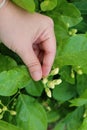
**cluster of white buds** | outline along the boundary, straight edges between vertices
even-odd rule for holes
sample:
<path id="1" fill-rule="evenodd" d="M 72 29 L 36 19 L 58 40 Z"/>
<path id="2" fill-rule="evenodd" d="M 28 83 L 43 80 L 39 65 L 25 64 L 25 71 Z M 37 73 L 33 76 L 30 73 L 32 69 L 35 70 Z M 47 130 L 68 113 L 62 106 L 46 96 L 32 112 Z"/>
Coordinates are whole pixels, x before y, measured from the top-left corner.
<path id="1" fill-rule="evenodd" d="M 69 31 L 69 35 L 72 36 L 76 35 L 77 31 L 77 29 L 72 29 Z"/>
<path id="2" fill-rule="evenodd" d="M 0 107 L 1 105 L 0 112 L 0 119 L 2 119 L 4 115 L 4 114 L 6 111 L 10 113 L 12 115 L 16 115 L 16 111 L 12 110 L 10 110 L 7 108 L 8 107 L 4 105 L 1 101 L 0 99 Z"/>
<path id="3" fill-rule="evenodd" d="M 75 70 L 74 72 L 74 69 L 72 67 L 71 72 L 71 77 L 74 78 L 75 78 L 75 72 L 76 71 L 78 75 L 82 75 L 83 74 L 83 70 L 82 70 L 81 66 L 75 66 Z"/>
<path id="4" fill-rule="evenodd" d="M 51 76 L 53 76 L 58 74 L 59 72 L 59 68 L 54 68 L 56 69 L 52 70 L 48 77 L 43 78 L 42 82 L 44 85 L 45 91 L 47 95 L 47 96 L 51 98 L 52 96 L 51 88 L 52 89 L 54 89 L 56 85 L 58 85 L 62 83 L 62 80 L 60 79 L 51 80 L 51 81 L 47 79 Z"/>

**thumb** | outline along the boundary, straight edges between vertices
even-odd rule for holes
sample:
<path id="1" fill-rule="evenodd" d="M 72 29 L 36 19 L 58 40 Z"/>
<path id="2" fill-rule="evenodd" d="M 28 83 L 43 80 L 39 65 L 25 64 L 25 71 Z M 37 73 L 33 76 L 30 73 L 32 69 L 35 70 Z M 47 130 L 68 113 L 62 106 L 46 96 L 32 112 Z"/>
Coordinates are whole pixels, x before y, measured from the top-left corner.
<path id="1" fill-rule="evenodd" d="M 27 51 L 24 52 L 26 53 L 22 53 L 21 57 L 24 63 L 25 63 L 29 70 L 31 77 L 36 81 L 40 80 L 42 77 L 42 72 L 41 65 L 38 58 L 37 57 L 34 52 L 32 48 Z"/>

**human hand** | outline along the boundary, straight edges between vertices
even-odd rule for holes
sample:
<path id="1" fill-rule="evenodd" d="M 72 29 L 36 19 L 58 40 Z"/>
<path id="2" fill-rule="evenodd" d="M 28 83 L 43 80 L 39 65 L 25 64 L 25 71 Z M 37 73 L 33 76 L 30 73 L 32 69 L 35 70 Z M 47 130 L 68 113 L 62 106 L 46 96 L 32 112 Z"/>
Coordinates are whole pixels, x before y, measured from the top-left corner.
<path id="1" fill-rule="evenodd" d="M 56 43 L 53 26 L 53 21 L 48 17 L 37 13 L 31 14 L 22 9 L 9 1 L 6 7 L 3 7 L 0 11 L 0 38 L 3 43 L 10 49 L 18 54 L 21 58 L 28 68 L 33 79 L 37 81 L 41 79 L 43 76 L 47 76 L 48 75 L 50 71 L 54 60 L 56 49 Z"/>

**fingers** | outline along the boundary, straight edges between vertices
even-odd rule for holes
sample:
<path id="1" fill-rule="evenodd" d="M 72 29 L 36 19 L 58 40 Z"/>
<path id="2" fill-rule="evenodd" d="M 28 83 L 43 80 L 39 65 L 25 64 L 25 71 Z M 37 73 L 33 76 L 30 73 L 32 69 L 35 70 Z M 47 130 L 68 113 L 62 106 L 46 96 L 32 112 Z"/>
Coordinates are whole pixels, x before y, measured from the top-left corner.
<path id="1" fill-rule="evenodd" d="M 42 71 L 40 63 L 32 48 L 29 48 L 29 50 L 23 52 L 26 52 L 21 55 L 20 56 L 28 68 L 30 73 L 31 77 L 36 81 L 40 80 L 42 77 Z"/>
<path id="2" fill-rule="evenodd" d="M 42 68 L 42 72 L 43 74 L 41 75 L 46 76 L 48 75 L 50 71 L 55 57 L 56 49 L 56 41 L 55 36 L 53 31 L 51 32 L 49 33 L 51 33 L 49 38 L 42 43 L 43 45 L 44 51 L 44 55 Z"/>

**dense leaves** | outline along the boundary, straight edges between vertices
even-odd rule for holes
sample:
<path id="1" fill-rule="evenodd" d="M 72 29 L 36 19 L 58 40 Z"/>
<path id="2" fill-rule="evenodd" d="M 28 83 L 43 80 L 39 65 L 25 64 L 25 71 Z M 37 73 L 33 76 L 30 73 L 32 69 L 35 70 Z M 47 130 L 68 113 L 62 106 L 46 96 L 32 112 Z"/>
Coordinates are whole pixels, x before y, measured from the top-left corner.
<path id="1" fill-rule="evenodd" d="M 32 130 L 30 129 L 35 130 L 39 130 L 37 129 L 46 130 L 47 128 L 47 119 L 46 114 L 42 106 L 36 101 L 35 100 L 35 99 L 26 95 L 20 95 L 18 100 L 17 107 L 17 113 L 18 113 L 16 118 L 17 120 L 18 127 L 19 125 L 22 129 L 23 127 L 23 130 Z"/>
<path id="2" fill-rule="evenodd" d="M 0 73 L 0 95 L 5 96 L 10 96 L 14 94 L 19 90 L 17 89 L 20 89 L 26 86 L 29 82 L 29 75 L 25 67 L 24 66 L 20 66 L 22 67 L 19 67 L 12 69 L 8 71 L 4 71 Z"/>
<path id="3" fill-rule="evenodd" d="M 54 0 L 44 0 L 41 4 L 41 9 L 42 11 L 53 10 L 57 5 L 57 0 L 52 1 Z"/>
<path id="4" fill-rule="evenodd" d="M 16 4 L 21 7 L 28 11 L 33 13 L 35 11 L 46 15 L 52 18 L 54 22 L 54 28 L 56 37 L 57 45 L 57 51 L 54 63 L 52 69 L 58 68 L 53 72 L 56 74 L 50 75 L 43 80 L 36 82 L 32 80 L 27 69 L 19 57 L 14 53 L 13 53 L 0 42 L 0 130 L 50 130 L 87 130 L 87 32 L 87 0 L 12 0 Z M 58 82 L 61 81 L 61 83 Z"/>
<path id="5" fill-rule="evenodd" d="M 25 0 L 27 1 L 23 0 L 11 0 L 21 7 L 25 9 L 30 12 L 34 12 L 35 10 L 35 5 L 34 0 Z"/>
<path id="6" fill-rule="evenodd" d="M 29 84 L 25 87 L 27 88 L 25 88 L 28 93 L 34 96 L 41 96 L 41 94 L 43 90 L 43 85 L 41 81 L 37 82 L 36 82 L 31 79 L 29 82 Z"/>
<path id="7" fill-rule="evenodd" d="M 66 130 L 64 129 L 69 130 L 77 130 L 79 128 L 80 124 L 82 121 L 82 117 L 84 108 L 83 107 L 79 107 L 81 108 L 77 108 L 74 112 L 69 113 L 65 118 L 66 119 L 61 120 L 55 128 L 54 130 Z"/>
<path id="8" fill-rule="evenodd" d="M 71 98 L 75 96 L 76 92 L 75 91 L 75 87 L 65 82 L 63 82 L 63 83 L 55 87 L 54 91 L 53 92 L 53 97 L 57 100 L 62 102 L 63 101 L 69 100 Z"/>
<path id="9" fill-rule="evenodd" d="M 17 127 L 11 124 L 4 121 L 0 120 L 0 130 L 24 130 L 22 129 Z"/>

